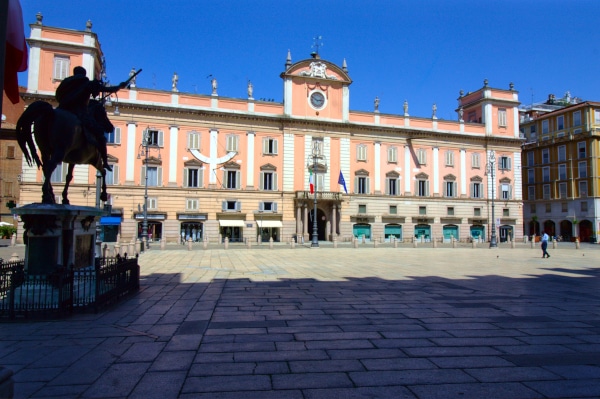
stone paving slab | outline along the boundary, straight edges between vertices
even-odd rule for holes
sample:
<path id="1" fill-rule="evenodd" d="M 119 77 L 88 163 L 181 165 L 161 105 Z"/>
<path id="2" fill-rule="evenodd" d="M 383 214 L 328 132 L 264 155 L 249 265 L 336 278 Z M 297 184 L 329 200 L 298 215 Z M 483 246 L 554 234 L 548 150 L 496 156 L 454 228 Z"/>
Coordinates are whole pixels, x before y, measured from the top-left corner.
<path id="1" fill-rule="evenodd" d="M 562 242 L 549 259 L 542 259 L 539 248 L 502 246 L 496 249 L 421 245 L 417 248 L 365 245 L 335 249 L 326 245 L 318 249 L 277 245 L 275 249 L 235 246 L 225 250 L 214 244 L 207 250 L 170 245 L 163 252 L 156 246 L 140 256 L 141 290 L 100 314 L 78 314 L 59 320 L 7 322 L 0 324 L 0 364 L 14 371 L 15 398 L 278 398 L 598 398 L 600 394 L 600 246 L 583 243 L 580 250 Z M 0 257 L 5 258 L 25 248 L 0 247 Z"/>

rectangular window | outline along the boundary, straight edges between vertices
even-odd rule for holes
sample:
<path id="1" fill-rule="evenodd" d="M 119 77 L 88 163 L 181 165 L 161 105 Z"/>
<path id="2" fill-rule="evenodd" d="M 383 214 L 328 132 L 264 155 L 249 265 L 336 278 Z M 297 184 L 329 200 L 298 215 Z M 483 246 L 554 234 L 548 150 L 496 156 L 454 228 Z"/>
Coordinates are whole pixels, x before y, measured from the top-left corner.
<path id="1" fill-rule="evenodd" d="M 121 130 L 119 127 L 115 127 L 113 131 L 108 133 L 104 133 L 107 143 L 108 144 L 120 144 L 121 138 Z"/>
<path id="2" fill-rule="evenodd" d="M 578 158 L 581 159 L 586 158 L 586 142 L 579 142 L 577 143 L 578 153 Z"/>
<path id="3" fill-rule="evenodd" d="M 184 182 L 184 187 L 192 188 L 196 188 L 201 187 L 201 169 L 197 168 L 184 168 L 184 172 L 183 176 Z"/>
<path id="4" fill-rule="evenodd" d="M 147 205 L 148 203 L 148 210 L 156 210 L 158 209 L 157 198 L 155 197 L 149 197 L 148 200 Z"/>
<path id="5" fill-rule="evenodd" d="M 264 138 L 263 141 L 263 154 L 268 155 L 276 155 L 278 152 L 278 141 L 277 139 L 269 138 Z"/>
<path id="6" fill-rule="evenodd" d="M 481 216 L 481 208 L 474 208 L 474 216 L 479 217 Z"/>
<path id="7" fill-rule="evenodd" d="M 542 134 L 548 134 L 549 132 L 549 121 L 547 119 L 542 121 Z"/>
<path id="8" fill-rule="evenodd" d="M 418 149 L 417 152 L 417 158 L 419 165 L 426 165 L 427 163 L 427 155 L 426 150 L 422 149 Z"/>
<path id="9" fill-rule="evenodd" d="M 70 59 L 68 56 L 54 55 L 53 76 L 53 80 L 62 80 L 69 76 L 70 70 Z"/>
<path id="10" fill-rule="evenodd" d="M 472 184 L 471 182 L 471 197 L 474 198 L 482 198 L 483 191 L 482 188 L 482 183 L 477 182 L 473 182 Z"/>
<path id="11" fill-rule="evenodd" d="M 581 124 L 581 111 L 577 111 L 573 112 L 573 126 L 580 126 Z M 598 115 L 597 113 L 596 115 Z M 598 118 L 597 116 L 596 118 Z"/>
<path id="12" fill-rule="evenodd" d="M 578 162 L 578 177 L 581 178 L 587 178 L 587 162 L 585 161 L 580 161 L 582 162 Z"/>
<path id="13" fill-rule="evenodd" d="M 446 166 L 454 166 L 454 152 L 452 151 L 447 151 L 445 155 Z"/>
<path id="14" fill-rule="evenodd" d="M 562 199 L 566 199 L 567 197 L 567 183 L 565 182 L 561 183 L 559 183 L 559 197 Z"/>
<path id="15" fill-rule="evenodd" d="M 550 158 L 549 149 L 548 150 L 547 148 L 542 150 L 542 163 L 545 164 L 549 163 L 550 162 Z"/>
<path id="16" fill-rule="evenodd" d="M 193 149 L 200 150 L 200 134 L 197 132 L 193 131 L 188 133 L 187 141 L 187 145 L 188 149 Z"/>
<path id="17" fill-rule="evenodd" d="M 557 130 L 563 130 L 564 128 L 564 117 L 565 116 L 561 115 L 557 117 Z"/>
<path id="18" fill-rule="evenodd" d="M 275 202 L 260 202 L 259 205 L 259 211 L 266 211 L 273 212 L 277 212 L 277 203 Z"/>
<path id="19" fill-rule="evenodd" d="M 456 197 L 456 182 L 450 181 L 445 181 L 444 184 L 445 197 Z"/>
<path id="20" fill-rule="evenodd" d="M 534 138 L 536 137 L 537 133 L 536 125 L 534 123 L 532 126 L 531 124 L 530 131 L 531 137 Z"/>
<path id="21" fill-rule="evenodd" d="M 159 167 L 153 166 L 147 166 L 149 167 L 145 167 L 145 168 L 147 175 L 147 185 L 150 187 L 157 187 L 159 184 Z M 145 178 L 143 175 L 143 182 L 145 185 Z"/>
<path id="22" fill-rule="evenodd" d="M 454 216 L 454 207 L 447 207 L 447 215 L 450 216 Z"/>
<path id="23" fill-rule="evenodd" d="M 397 163 L 398 161 L 398 151 L 397 147 L 389 147 L 388 150 L 388 163 Z"/>
<path id="24" fill-rule="evenodd" d="M 588 196 L 588 190 L 587 181 L 579 181 L 579 196 L 583 198 Z"/>
<path id="25" fill-rule="evenodd" d="M 398 214 L 397 213 L 397 206 L 395 205 L 390 205 L 389 208 L 389 214 L 394 215 Z"/>
<path id="26" fill-rule="evenodd" d="M 552 210 L 551 203 L 546 203 L 545 206 L 545 212 L 547 213 L 551 213 Z"/>
<path id="27" fill-rule="evenodd" d="M 361 214 L 366 214 L 367 212 L 367 206 L 364 204 L 359 204 L 358 207 L 358 213 Z"/>
<path id="28" fill-rule="evenodd" d="M 428 185 L 428 181 L 426 180 L 418 180 L 417 183 L 417 189 L 418 187 L 417 195 L 422 197 L 430 195 L 429 194 Z"/>
<path id="29" fill-rule="evenodd" d="M 558 158 L 558 162 L 562 162 L 566 161 L 566 146 L 564 145 L 562 145 L 558 147 L 557 154 Z"/>
<path id="30" fill-rule="evenodd" d="M 237 211 L 237 212 L 241 211 L 241 202 L 233 200 L 228 200 L 226 201 L 222 201 L 222 210 L 225 211 Z"/>
<path id="31" fill-rule="evenodd" d="M 566 164 L 561 164 L 559 165 L 558 166 L 558 180 L 566 180 L 567 178 L 567 171 Z"/>
<path id="32" fill-rule="evenodd" d="M 394 196 L 398 195 L 399 189 L 399 182 L 397 178 L 393 177 L 389 177 L 387 178 L 386 179 L 386 194 Z"/>
<path id="33" fill-rule="evenodd" d="M 277 190 L 277 174 L 273 172 L 261 172 L 260 175 L 260 189 L 263 190 L 272 191 Z M 321 189 L 323 188 L 321 187 L 317 187 Z"/>
<path id="34" fill-rule="evenodd" d="M 356 178 L 356 188 L 357 194 L 368 194 L 369 192 L 369 181 L 368 177 L 360 176 Z"/>
<path id="35" fill-rule="evenodd" d="M 501 156 L 499 162 L 499 169 L 502 170 L 511 170 L 511 158 L 507 156 Z"/>
<path id="36" fill-rule="evenodd" d="M 581 212 L 582 212 L 586 213 L 588 210 L 588 203 L 585 201 L 583 201 L 579 204 L 581 204 Z"/>
<path id="37" fill-rule="evenodd" d="M 479 153 L 475 153 L 473 154 L 472 155 L 472 168 L 480 168 L 480 160 L 481 158 Z"/>
<path id="38" fill-rule="evenodd" d="M 508 217 L 510 216 L 510 212 L 509 208 L 503 208 L 503 217 Z"/>
<path id="39" fill-rule="evenodd" d="M 561 205 L 561 212 L 563 213 L 567 213 L 568 211 L 568 203 L 566 202 L 562 202 Z"/>
<path id="40" fill-rule="evenodd" d="M 531 201 L 535 200 L 535 186 L 528 186 L 528 200 L 532 200 Z"/>
<path id="41" fill-rule="evenodd" d="M 506 200 L 508 200 L 512 198 L 511 187 L 509 184 L 502 184 L 500 185 L 501 193 L 501 199 Z"/>
<path id="42" fill-rule="evenodd" d="M 549 184 L 545 184 L 547 185 L 543 185 L 543 199 L 547 200 L 551 198 L 551 188 Z"/>
<path id="43" fill-rule="evenodd" d="M 239 189 L 240 187 L 240 172 L 236 170 L 225 170 L 224 173 L 224 178 L 223 187 L 229 189 Z"/>
<path id="44" fill-rule="evenodd" d="M 15 146 L 9 145 L 5 148 L 7 149 L 6 156 L 7 159 L 14 159 L 15 157 Z"/>
<path id="45" fill-rule="evenodd" d="M 506 127 L 507 125 L 507 114 L 506 109 L 502 108 L 499 108 L 498 111 L 498 125 L 501 127 Z"/>
<path id="46" fill-rule="evenodd" d="M 535 166 L 534 156 L 534 152 L 532 151 L 527 153 L 527 166 Z"/>
<path id="47" fill-rule="evenodd" d="M 530 212 L 531 214 L 535 214 L 536 212 L 536 204 L 530 204 Z"/>
<path id="48" fill-rule="evenodd" d="M 357 146 L 357 153 L 356 158 L 357 156 L 357 161 L 367 161 L 367 146 L 362 144 Z"/>
<path id="49" fill-rule="evenodd" d="M 542 181 L 545 182 L 550 182 L 550 167 L 546 167 L 542 168 Z"/>
<path id="50" fill-rule="evenodd" d="M 531 168 L 527 169 L 527 176 L 528 174 L 527 183 L 530 184 L 534 184 L 535 182 L 535 169 Z"/>
<path id="51" fill-rule="evenodd" d="M 5 182 L 4 185 L 4 197 L 12 197 L 13 195 L 13 182 Z"/>
<path id="52" fill-rule="evenodd" d="M 50 178 L 51 183 L 63 183 L 66 181 L 66 177 L 68 166 L 68 165 L 64 163 L 60 163 L 62 164 L 57 165 L 51 176 L 51 180 Z"/>
<path id="53" fill-rule="evenodd" d="M 424 215 L 428 214 L 426 212 L 426 206 L 419 206 L 419 215 Z"/>
<path id="54" fill-rule="evenodd" d="M 145 132 L 145 137 L 149 146 L 163 147 L 164 143 L 163 142 L 163 131 L 154 129 L 147 129 Z"/>
<path id="55" fill-rule="evenodd" d="M 187 200 L 186 198 L 186 211 L 198 210 L 198 199 L 192 199 L 188 198 Z"/>
<path id="56" fill-rule="evenodd" d="M 231 152 L 237 152 L 239 147 L 239 137 L 236 135 L 232 135 L 232 134 L 226 136 L 226 151 Z"/>
<path id="57" fill-rule="evenodd" d="M 105 181 L 106 185 L 118 185 L 119 183 L 119 166 L 115 164 L 111 164 L 113 170 L 111 171 L 106 170 Z"/>

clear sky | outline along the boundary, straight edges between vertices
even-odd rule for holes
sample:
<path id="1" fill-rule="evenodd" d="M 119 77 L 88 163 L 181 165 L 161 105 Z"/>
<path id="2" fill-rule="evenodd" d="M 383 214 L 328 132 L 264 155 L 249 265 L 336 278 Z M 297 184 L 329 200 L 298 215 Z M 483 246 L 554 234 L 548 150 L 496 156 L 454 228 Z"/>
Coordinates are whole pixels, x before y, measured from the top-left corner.
<path id="1" fill-rule="evenodd" d="M 315 36 L 322 36 L 321 58 L 341 66 L 345 57 L 352 82 L 350 89 L 350 110 L 373 111 L 375 96 L 380 98 L 380 113 L 401 113 L 404 100 L 409 101 L 409 113 L 414 116 L 430 117 L 433 103 L 437 104 L 437 118 L 456 120 L 456 100 L 461 89 L 467 92 L 479 89 L 487 77 L 490 86 L 505 89 L 513 82 L 523 105 L 545 100 L 550 92 L 561 98 L 566 91 L 585 100 L 600 101 L 600 55 L 600 0 L 416 0 L 412 1 L 306 0 L 240 0 L 236 1 L 174 0 L 21 0 L 27 38 L 30 34 L 29 24 L 34 23 L 36 12 L 42 12 L 44 25 L 83 30 L 88 19 L 93 23 L 93 31 L 98 34 L 107 63 L 108 77 L 113 84 L 126 79 L 132 67 L 144 69 L 137 79 L 138 87 L 170 90 L 172 73 L 178 72 L 180 92 L 211 94 L 210 74 L 218 80 L 218 95 L 228 97 L 246 98 L 247 81 L 252 80 L 255 97 L 282 102 L 283 88 L 281 77 L 289 49 L 294 63 L 310 57 Z M 26 72 L 19 76 L 20 85 L 26 86 Z"/>

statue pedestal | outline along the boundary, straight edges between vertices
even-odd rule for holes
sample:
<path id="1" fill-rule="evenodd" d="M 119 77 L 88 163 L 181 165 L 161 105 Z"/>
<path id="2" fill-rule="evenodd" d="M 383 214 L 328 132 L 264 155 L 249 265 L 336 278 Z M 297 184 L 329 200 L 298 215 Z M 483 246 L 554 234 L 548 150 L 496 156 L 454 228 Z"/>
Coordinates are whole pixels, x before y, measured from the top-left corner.
<path id="1" fill-rule="evenodd" d="M 26 247 L 25 256 L 25 270 L 30 274 L 48 274 L 61 267 L 85 268 L 94 266 L 96 225 L 97 219 L 104 213 L 102 209 L 91 207 L 34 203 L 10 210 L 14 214 L 19 215 L 24 224 L 24 239 Z"/>

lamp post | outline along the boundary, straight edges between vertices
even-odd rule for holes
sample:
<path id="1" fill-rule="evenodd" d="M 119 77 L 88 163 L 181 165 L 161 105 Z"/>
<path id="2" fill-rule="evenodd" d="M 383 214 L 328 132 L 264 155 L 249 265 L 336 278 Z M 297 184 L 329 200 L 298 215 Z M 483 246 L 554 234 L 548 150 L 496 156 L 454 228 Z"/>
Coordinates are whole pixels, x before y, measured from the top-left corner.
<path id="1" fill-rule="evenodd" d="M 491 212 L 492 220 L 491 229 L 490 248 L 497 247 L 497 242 L 495 222 L 495 180 L 494 176 L 495 170 L 495 156 L 493 152 L 490 152 L 489 163 L 491 174 L 491 179 L 492 183 L 491 184 L 492 213 Z"/>
<path id="2" fill-rule="evenodd" d="M 144 199 L 143 212 L 142 235 L 142 240 L 144 244 L 142 248 L 149 249 L 148 230 L 148 217 L 147 213 L 148 195 L 148 167 L 149 151 L 149 147 L 153 147 L 159 148 L 152 142 L 150 130 L 146 129 L 143 134 L 142 140 L 138 154 L 138 158 L 139 160 L 143 154 L 144 156 L 145 174 L 145 184 Z M 160 148 L 158 157 L 160 158 Z"/>
<path id="3" fill-rule="evenodd" d="M 313 162 L 313 169 L 314 191 L 314 204 L 313 227 L 312 238 L 311 243 L 311 247 L 319 247 L 318 238 L 317 213 L 317 160 L 319 156 L 319 144 L 316 140 L 313 144 L 312 152 Z"/>
<path id="4" fill-rule="evenodd" d="M 100 221 L 96 221 L 96 241 L 95 246 L 96 258 L 100 258 L 102 249 L 102 241 L 100 237 L 101 230 Z M 98 170 L 96 173 L 96 195 L 95 204 L 96 208 L 100 209 L 101 181 L 102 177 L 102 173 Z"/>

